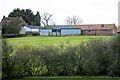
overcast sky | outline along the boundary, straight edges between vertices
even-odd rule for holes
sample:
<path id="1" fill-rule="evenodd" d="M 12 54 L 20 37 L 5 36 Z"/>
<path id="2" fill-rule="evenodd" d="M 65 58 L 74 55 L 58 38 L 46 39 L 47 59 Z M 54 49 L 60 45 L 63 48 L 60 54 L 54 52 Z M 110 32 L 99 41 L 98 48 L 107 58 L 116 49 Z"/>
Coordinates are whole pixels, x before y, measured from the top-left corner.
<path id="1" fill-rule="evenodd" d="M 53 19 L 57 25 L 65 24 L 65 18 L 68 16 L 76 15 L 80 17 L 83 21 L 82 25 L 83 24 L 97 24 L 116 23 L 114 24 L 118 25 L 118 3 L 120 0 L 0 0 L 0 20 L 2 19 L 3 15 L 8 16 L 8 14 L 16 8 L 24 9 L 28 9 L 28 8 L 32 10 L 35 15 L 37 11 L 39 11 L 41 15 L 42 14 L 45 12 L 49 12 L 49 13 L 53 14 Z"/>

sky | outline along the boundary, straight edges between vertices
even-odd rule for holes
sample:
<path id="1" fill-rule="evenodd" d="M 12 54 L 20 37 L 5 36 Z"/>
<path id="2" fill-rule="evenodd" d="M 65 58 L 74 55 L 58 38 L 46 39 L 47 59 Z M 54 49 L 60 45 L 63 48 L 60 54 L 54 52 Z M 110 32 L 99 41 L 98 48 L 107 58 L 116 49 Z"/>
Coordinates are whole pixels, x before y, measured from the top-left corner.
<path id="1" fill-rule="evenodd" d="M 114 24 L 118 25 L 118 3 L 120 0 L 0 0 L 0 21 L 3 17 L 4 14 L 7 17 L 9 13 L 13 11 L 13 9 L 17 8 L 24 9 L 31 9 L 35 15 L 37 11 L 39 11 L 41 15 L 42 14 L 46 12 L 53 14 L 53 20 L 54 20 L 56 25 L 64 25 L 65 23 L 65 18 L 66 20 L 67 16 L 71 16 L 75 15 L 80 17 L 83 21 L 82 24 L 111 24 L 116 23 Z"/>

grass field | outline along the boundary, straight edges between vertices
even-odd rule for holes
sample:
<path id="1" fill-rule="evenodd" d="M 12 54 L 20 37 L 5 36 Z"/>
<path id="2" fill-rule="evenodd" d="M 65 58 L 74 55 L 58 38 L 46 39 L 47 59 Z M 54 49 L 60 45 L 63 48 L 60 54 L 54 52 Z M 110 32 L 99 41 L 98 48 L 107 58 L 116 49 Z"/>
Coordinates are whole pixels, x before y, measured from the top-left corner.
<path id="1" fill-rule="evenodd" d="M 111 36 L 72 36 L 58 37 L 46 37 L 37 36 L 33 37 L 25 37 L 13 38 L 9 38 L 7 39 L 10 44 L 12 44 L 12 45 L 17 47 L 21 47 L 25 45 L 34 46 L 38 46 L 51 45 L 51 44 L 54 45 L 59 45 L 61 43 L 68 44 L 69 43 L 75 45 L 79 44 L 80 42 L 85 41 L 96 39 L 102 39 L 107 40 L 105 39 L 110 39 L 113 37 Z"/>
<path id="2" fill-rule="evenodd" d="M 18 80 L 120 80 L 120 77 L 115 77 L 101 76 L 61 76 L 57 77 L 59 76 L 55 77 L 41 77 L 37 76 L 39 77 L 28 77 L 20 79 Z M 14 79 L 17 80 L 19 79 Z"/>

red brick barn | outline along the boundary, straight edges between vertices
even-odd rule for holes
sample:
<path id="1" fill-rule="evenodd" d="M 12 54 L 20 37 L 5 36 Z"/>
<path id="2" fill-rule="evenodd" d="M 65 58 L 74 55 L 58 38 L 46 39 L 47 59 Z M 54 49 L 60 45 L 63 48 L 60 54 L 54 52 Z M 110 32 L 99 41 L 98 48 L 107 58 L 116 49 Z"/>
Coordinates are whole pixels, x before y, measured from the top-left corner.
<path id="1" fill-rule="evenodd" d="M 115 24 L 92 24 L 88 25 L 77 25 L 77 27 L 81 28 L 82 32 L 80 33 L 83 35 L 116 35 L 117 33 L 117 26 L 116 28 Z"/>

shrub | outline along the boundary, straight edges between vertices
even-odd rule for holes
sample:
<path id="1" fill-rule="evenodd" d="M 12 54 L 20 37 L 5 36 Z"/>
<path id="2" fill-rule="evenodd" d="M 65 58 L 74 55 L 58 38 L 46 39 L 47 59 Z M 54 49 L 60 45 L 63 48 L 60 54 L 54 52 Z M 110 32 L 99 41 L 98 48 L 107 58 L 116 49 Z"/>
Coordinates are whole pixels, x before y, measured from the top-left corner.
<path id="1" fill-rule="evenodd" d="M 16 75 L 21 76 L 32 76 L 36 75 L 37 76 L 42 75 L 46 73 L 46 65 L 45 67 L 44 62 L 41 57 L 40 49 L 31 47 L 29 46 L 24 46 L 24 47 L 19 49 L 16 54 L 15 60 L 16 64 L 15 67 L 17 71 L 16 70 Z"/>
<path id="2" fill-rule="evenodd" d="M 42 47 L 41 52 L 41 56 L 44 62 L 47 69 L 47 74 L 45 75 L 58 75 L 59 69 L 57 68 L 61 65 L 59 64 L 60 62 L 59 61 L 60 57 L 59 59 L 60 54 L 59 56 L 59 51 L 57 47 L 51 46 L 53 47 L 49 46 L 44 46 L 46 47 Z"/>
<path id="3" fill-rule="evenodd" d="M 15 52 L 13 48 L 10 44 L 9 45 L 5 39 L 3 40 L 2 41 L 2 78 L 6 78 L 9 79 L 14 77 L 14 58 Z"/>
<path id="4" fill-rule="evenodd" d="M 109 75 L 115 75 L 120 76 L 120 65 L 119 67 L 120 63 L 120 35 L 116 36 L 115 36 L 111 42 L 112 42 L 112 46 L 111 47 L 113 48 L 111 48 L 113 51 L 114 55 L 113 56 L 114 58 L 113 63 L 110 68 L 110 72 Z"/>

